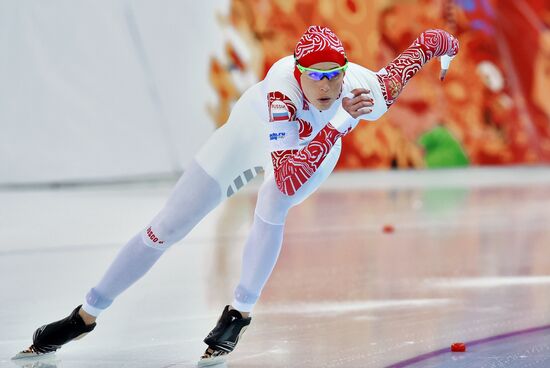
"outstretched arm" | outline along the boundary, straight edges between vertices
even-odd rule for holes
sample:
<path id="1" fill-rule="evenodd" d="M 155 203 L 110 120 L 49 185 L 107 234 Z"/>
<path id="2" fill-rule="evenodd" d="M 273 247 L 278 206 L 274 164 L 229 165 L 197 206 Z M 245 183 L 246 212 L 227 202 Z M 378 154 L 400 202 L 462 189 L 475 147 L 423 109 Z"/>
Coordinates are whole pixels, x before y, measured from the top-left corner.
<path id="1" fill-rule="evenodd" d="M 447 56 L 451 57 L 457 54 L 459 49 L 459 42 L 454 36 L 443 30 L 435 29 L 425 31 L 402 53 L 383 69 L 386 73 L 378 73 L 377 77 L 379 82 L 388 108 L 394 103 L 404 87 L 407 83 L 422 67 L 426 63 L 434 57 Z"/>

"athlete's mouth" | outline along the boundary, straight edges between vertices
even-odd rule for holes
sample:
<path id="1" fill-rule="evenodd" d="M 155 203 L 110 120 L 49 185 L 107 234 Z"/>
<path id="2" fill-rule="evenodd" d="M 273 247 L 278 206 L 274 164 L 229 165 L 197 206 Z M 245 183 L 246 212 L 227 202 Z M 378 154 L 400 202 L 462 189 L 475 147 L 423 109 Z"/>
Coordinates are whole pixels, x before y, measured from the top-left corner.
<path id="1" fill-rule="evenodd" d="M 329 97 L 321 97 L 323 98 L 319 98 L 318 100 L 323 103 L 326 103 L 330 101 L 332 99 Z"/>

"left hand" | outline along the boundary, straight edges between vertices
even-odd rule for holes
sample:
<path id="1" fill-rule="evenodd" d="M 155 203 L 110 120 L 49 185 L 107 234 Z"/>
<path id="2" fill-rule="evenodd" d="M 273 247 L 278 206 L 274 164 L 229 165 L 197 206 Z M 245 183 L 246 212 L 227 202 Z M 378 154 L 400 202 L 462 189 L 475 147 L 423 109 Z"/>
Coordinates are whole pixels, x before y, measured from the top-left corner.
<path id="1" fill-rule="evenodd" d="M 342 100 L 342 106 L 353 118 L 357 118 L 362 115 L 372 112 L 372 106 L 374 106 L 374 101 L 371 95 L 369 89 L 361 88 L 356 88 L 350 92 L 355 96 L 351 98 L 349 97 L 344 97 Z"/>
<path id="2" fill-rule="evenodd" d="M 454 57 L 455 56 L 453 56 L 444 55 L 440 57 L 441 68 L 440 75 L 440 80 L 442 81 L 444 80 L 449 68 L 451 62 Z"/>

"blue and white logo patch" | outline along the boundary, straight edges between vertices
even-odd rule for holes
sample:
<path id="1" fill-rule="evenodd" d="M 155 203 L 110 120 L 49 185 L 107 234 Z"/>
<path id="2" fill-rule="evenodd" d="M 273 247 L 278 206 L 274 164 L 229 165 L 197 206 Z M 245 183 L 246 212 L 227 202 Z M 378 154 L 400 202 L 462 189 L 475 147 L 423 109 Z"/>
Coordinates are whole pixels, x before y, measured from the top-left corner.
<path id="1" fill-rule="evenodd" d="M 296 120 L 291 122 L 280 122 L 277 124 L 270 124 L 270 128 L 268 132 L 269 136 L 269 143 L 271 151 L 275 151 L 293 149 L 298 149 L 300 144 L 299 137 L 299 124 Z"/>
<path id="2" fill-rule="evenodd" d="M 286 134 L 285 132 L 279 132 L 275 133 L 270 133 L 269 138 L 270 136 L 270 141 L 274 141 L 281 140 L 285 138 Z"/>

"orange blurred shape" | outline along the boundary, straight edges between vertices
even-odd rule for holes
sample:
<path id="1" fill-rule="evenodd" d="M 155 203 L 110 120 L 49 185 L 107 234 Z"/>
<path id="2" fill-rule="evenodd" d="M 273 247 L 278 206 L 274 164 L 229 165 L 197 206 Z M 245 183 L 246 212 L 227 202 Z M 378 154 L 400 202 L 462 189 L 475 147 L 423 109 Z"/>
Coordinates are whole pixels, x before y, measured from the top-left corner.
<path id="1" fill-rule="evenodd" d="M 245 71 L 245 64 L 237 53 L 233 46 L 227 43 L 226 47 L 226 51 L 232 63 L 235 67 L 241 71 Z"/>

